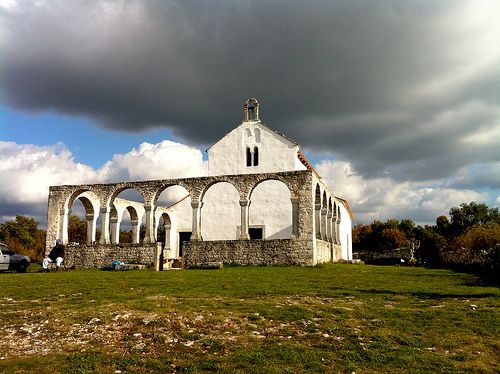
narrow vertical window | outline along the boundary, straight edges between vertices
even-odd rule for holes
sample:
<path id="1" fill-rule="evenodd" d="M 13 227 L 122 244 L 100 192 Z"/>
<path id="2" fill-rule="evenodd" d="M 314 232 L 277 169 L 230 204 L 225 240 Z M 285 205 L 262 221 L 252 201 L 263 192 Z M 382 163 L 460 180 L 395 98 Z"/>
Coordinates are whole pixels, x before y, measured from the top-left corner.
<path id="1" fill-rule="evenodd" d="M 252 166 L 252 157 L 251 152 L 249 147 L 246 147 L 246 166 L 248 167 Z"/>
<path id="2" fill-rule="evenodd" d="M 254 147 L 254 153 L 253 151 L 254 155 L 253 166 L 258 166 L 259 162 L 259 152 L 257 147 Z"/>

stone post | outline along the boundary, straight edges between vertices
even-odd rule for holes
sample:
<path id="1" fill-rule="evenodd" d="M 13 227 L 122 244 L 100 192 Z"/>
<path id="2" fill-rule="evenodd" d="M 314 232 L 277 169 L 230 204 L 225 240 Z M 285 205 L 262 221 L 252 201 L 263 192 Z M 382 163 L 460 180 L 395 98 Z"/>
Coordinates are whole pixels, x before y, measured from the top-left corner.
<path id="1" fill-rule="evenodd" d="M 201 208 L 203 204 L 202 202 L 196 201 L 192 201 L 191 204 L 193 210 L 192 213 L 192 234 L 190 240 L 202 240 L 201 231 Z"/>
<path id="2" fill-rule="evenodd" d="M 95 218 L 94 214 L 86 214 L 87 228 L 87 245 L 92 245 L 95 241 L 96 229 Z"/>
<path id="3" fill-rule="evenodd" d="M 165 242 L 164 244 L 165 250 L 169 250 L 171 246 L 170 243 L 171 225 L 166 225 L 164 226 L 165 230 Z"/>
<path id="4" fill-rule="evenodd" d="M 137 220 L 131 220 L 132 232 L 132 243 L 139 243 L 140 239 L 139 221 Z"/>
<path id="5" fill-rule="evenodd" d="M 60 217 L 59 220 L 60 224 L 59 228 L 60 230 L 57 239 L 61 239 L 64 245 L 68 244 L 68 227 L 69 213 L 69 209 L 67 208 L 62 208 L 59 213 Z"/>
<path id="6" fill-rule="evenodd" d="M 297 239 L 299 235 L 298 233 L 299 219 L 299 197 L 295 197 L 293 196 L 291 197 L 292 209 L 292 237 L 293 239 Z"/>
<path id="7" fill-rule="evenodd" d="M 333 214 L 330 212 L 328 212 L 326 216 L 326 236 L 328 241 L 332 243 L 333 243 L 332 228 L 332 218 Z"/>
<path id="8" fill-rule="evenodd" d="M 102 207 L 101 210 L 101 233 L 99 241 L 100 244 L 110 244 L 109 222 L 110 212 L 110 208 L 108 207 Z"/>
<path id="9" fill-rule="evenodd" d="M 315 227 L 316 237 L 317 239 L 321 239 L 321 205 L 320 203 L 316 203 L 315 206 Z"/>
<path id="10" fill-rule="evenodd" d="M 341 244 L 340 241 L 340 236 L 339 231 L 340 221 L 341 220 L 337 219 L 335 224 L 335 228 L 336 234 L 335 239 L 337 244 Z"/>
<path id="11" fill-rule="evenodd" d="M 154 207 L 151 205 L 145 205 L 144 208 L 145 208 L 145 212 L 146 222 L 145 221 L 146 229 L 144 243 L 151 243 L 155 242 L 154 223 Z"/>
<path id="12" fill-rule="evenodd" d="M 326 219 L 327 221 L 327 210 L 328 209 L 324 208 L 322 209 L 321 210 L 321 238 L 322 240 L 326 240 L 327 239 L 326 234 L 326 230 L 327 224 Z"/>
<path id="13" fill-rule="evenodd" d="M 119 232 L 118 221 L 118 217 L 112 217 L 111 219 L 110 217 L 111 236 L 111 242 L 112 244 L 116 244 L 119 243 Z"/>
<path id="14" fill-rule="evenodd" d="M 249 209 L 250 201 L 245 199 L 239 201 L 241 209 L 241 227 L 240 240 L 248 240 L 250 239 L 249 232 Z"/>

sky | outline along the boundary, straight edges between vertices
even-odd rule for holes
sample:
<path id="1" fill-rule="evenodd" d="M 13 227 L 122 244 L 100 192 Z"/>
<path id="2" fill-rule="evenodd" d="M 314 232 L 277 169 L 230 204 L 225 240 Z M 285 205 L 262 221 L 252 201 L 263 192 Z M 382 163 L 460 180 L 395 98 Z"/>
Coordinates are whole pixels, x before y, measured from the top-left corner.
<path id="1" fill-rule="evenodd" d="M 491 208 L 500 206 L 500 2 L 496 0 L 448 1 L 433 0 L 277 1 L 112 1 L 74 0 L 30 1 L 0 0 L 0 221 L 9 220 L 19 214 L 34 217 L 45 225 L 49 185 L 90 183 L 197 176 L 206 173 L 206 148 L 241 123 L 243 102 L 251 96 L 259 100 L 261 121 L 296 141 L 334 194 L 349 200 L 356 223 L 407 218 L 430 224 L 452 207 L 469 201 L 486 202 Z"/>

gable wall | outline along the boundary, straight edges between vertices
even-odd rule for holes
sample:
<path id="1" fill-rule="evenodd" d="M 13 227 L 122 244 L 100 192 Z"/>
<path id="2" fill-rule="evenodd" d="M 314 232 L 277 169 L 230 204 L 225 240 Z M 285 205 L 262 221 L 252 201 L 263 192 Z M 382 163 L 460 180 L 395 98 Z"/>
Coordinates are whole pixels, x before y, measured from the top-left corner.
<path id="1" fill-rule="evenodd" d="M 208 150 L 208 173 L 212 176 L 218 175 L 239 174 L 265 173 L 300 170 L 306 169 L 297 158 L 298 146 L 258 122 L 246 122 L 241 125 L 229 133 Z M 248 145 L 253 151 L 253 147 L 257 146 L 259 150 L 259 161 L 258 166 L 246 167 L 246 148 Z M 252 133 L 249 137 L 246 132 L 247 128 Z M 256 128 L 260 135 L 260 140 L 256 134 Z"/>

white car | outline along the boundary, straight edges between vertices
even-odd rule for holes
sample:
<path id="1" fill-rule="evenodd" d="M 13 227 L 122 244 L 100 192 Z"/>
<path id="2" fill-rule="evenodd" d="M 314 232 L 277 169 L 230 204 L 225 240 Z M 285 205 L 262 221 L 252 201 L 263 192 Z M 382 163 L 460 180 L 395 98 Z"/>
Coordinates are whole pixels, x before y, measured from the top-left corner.
<path id="1" fill-rule="evenodd" d="M 9 249 L 4 243 L 0 243 L 0 270 L 15 270 L 20 273 L 25 273 L 30 263 L 30 257 L 16 253 Z"/>

